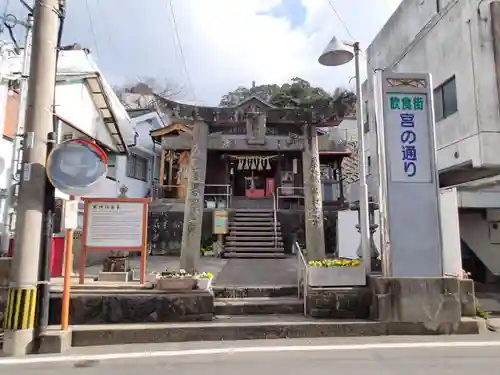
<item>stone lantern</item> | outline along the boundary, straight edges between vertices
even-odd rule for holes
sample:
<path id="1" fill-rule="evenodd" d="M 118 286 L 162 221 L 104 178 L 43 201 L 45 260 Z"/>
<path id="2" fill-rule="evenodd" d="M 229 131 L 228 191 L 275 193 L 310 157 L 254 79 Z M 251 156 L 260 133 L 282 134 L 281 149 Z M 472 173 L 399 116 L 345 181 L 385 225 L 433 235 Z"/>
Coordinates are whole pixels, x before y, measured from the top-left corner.
<path id="1" fill-rule="evenodd" d="M 379 207 L 378 203 L 374 202 L 372 197 L 370 197 L 369 202 L 369 220 L 370 224 L 369 228 L 370 234 L 371 261 L 371 270 L 377 272 L 381 271 L 381 262 L 379 258 L 380 253 L 376 246 L 374 239 L 374 235 L 379 226 L 375 222 L 375 212 Z M 351 210 L 358 212 L 358 224 L 360 220 L 360 214 L 359 201 L 355 201 L 351 206 Z M 362 257 L 361 250 L 361 242 L 357 251 L 358 257 Z M 359 224 L 355 226 L 359 234 L 360 231 L 360 226 Z"/>

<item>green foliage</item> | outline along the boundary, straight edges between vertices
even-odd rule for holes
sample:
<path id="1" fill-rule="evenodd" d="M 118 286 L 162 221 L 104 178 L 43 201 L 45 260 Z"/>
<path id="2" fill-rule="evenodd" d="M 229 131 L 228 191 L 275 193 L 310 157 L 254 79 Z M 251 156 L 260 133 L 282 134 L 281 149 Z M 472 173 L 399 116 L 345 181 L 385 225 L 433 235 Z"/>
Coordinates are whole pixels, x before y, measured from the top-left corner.
<path id="1" fill-rule="evenodd" d="M 342 267 L 356 267 L 360 265 L 361 265 L 361 263 L 360 259 L 326 259 L 322 260 L 312 260 L 308 262 L 308 266 L 313 267 L 325 268 Z"/>
<path id="2" fill-rule="evenodd" d="M 299 77 L 295 77 L 288 82 L 281 85 L 274 84 L 254 85 L 250 88 L 244 87 L 239 87 L 223 96 L 221 99 L 220 106 L 225 107 L 234 107 L 245 100 L 251 97 L 256 97 L 274 106 L 281 108 L 294 108 L 308 106 L 319 101 L 324 101 L 329 105 L 345 112 L 352 112 L 356 102 L 356 97 L 354 93 L 349 90 L 342 88 L 337 88 L 333 94 L 326 92 L 323 88 L 311 86 L 309 82 Z"/>

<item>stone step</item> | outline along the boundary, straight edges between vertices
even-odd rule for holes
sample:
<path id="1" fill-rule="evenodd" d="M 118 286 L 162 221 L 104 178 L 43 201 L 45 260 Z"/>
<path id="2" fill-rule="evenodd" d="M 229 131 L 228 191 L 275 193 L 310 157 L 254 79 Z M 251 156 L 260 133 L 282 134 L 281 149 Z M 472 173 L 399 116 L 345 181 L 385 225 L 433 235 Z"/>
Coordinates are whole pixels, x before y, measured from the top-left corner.
<path id="1" fill-rule="evenodd" d="M 269 241 L 274 241 L 275 239 L 279 242 L 282 242 L 282 238 L 280 235 L 274 236 L 274 233 L 270 233 L 266 232 L 261 236 L 247 236 L 247 232 L 245 232 L 241 235 L 231 235 L 226 238 L 226 244 L 232 242 L 250 242 L 254 241 L 259 243 Z"/>
<path id="2" fill-rule="evenodd" d="M 261 217 L 263 218 L 274 217 L 274 215 L 273 211 L 269 212 L 247 212 L 235 211 L 234 214 L 235 217 Z"/>
<path id="3" fill-rule="evenodd" d="M 234 224 L 236 223 L 230 223 L 229 225 L 229 229 L 245 230 L 249 230 L 254 229 L 257 231 L 264 230 L 274 230 L 275 226 L 271 223 L 267 224 L 263 223 L 250 223 L 244 224 L 240 223 Z M 278 224 L 275 228 L 279 228 Z"/>
<path id="4" fill-rule="evenodd" d="M 304 301 L 296 297 L 251 297 L 249 298 L 220 298 L 215 300 L 214 305 L 216 315 L 246 315 L 269 314 L 299 314 L 303 313 L 304 307 Z"/>
<path id="5" fill-rule="evenodd" d="M 234 227 L 243 226 L 247 227 L 251 226 L 272 227 L 274 228 L 274 223 L 271 221 L 232 221 L 228 224 L 231 226 L 236 226 Z M 281 227 L 277 223 L 276 228 Z"/>
<path id="6" fill-rule="evenodd" d="M 280 252 L 284 252 L 284 248 L 282 247 L 274 247 L 274 243 L 273 245 L 268 247 L 248 246 L 227 246 L 224 248 L 224 252 L 240 252 L 253 253 L 253 252 L 257 253 L 261 252 L 265 253 L 274 252 L 278 253 Z"/>
<path id="7" fill-rule="evenodd" d="M 238 247 L 253 248 L 259 248 L 259 249 L 268 247 L 273 249 L 276 247 L 275 246 L 279 248 L 283 248 L 283 242 L 281 241 L 276 241 L 272 240 L 268 241 L 245 241 L 238 239 L 237 240 L 229 241 L 225 244 L 226 248 L 234 248 Z"/>
<path id="8" fill-rule="evenodd" d="M 259 222 L 270 223 L 268 222 L 274 223 L 274 221 L 273 217 L 253 217 L 247 216 L 249 217 L 235 217 L 230 221 L 235 223 L 248 222 Z"/>
<path id="9" fill-rule="evenodd" d="M 274 229 L 268 230 L 253 230 L 256 228 L 245 228 L 244 230 L 238 229 L 236 229 L 230 230 L 230 236 L 249 236 L 262 237 L 266 237 L 266 239 L 273 235 L 274 238 Z M 277 229 L 276 233 L 278 237 L 281 237 L 281 230 Z"/>
<path id="10" fill-rule="evenodd" d="M 213 321 L 203 322 L 169 323 L 117 324 L 77 326 L 72 327 L 72 347 L 79 347 L 132 344 L 147 344 L 175 342 L 213 341 L 217 342 L 239 340 L 282 339 L 334 337 L 378 337 L 388 335 L 407 335 L 411 333 L 415 335 L 443 334 L 448 332 L 443 328 L 430 329 L 426 323 L 391 323 L 376 321 L 361 320 L 329 321 L 311 319 L 298 315 L 263 315 L 241 316 L 218 316 Z M 477 320 L 464 319 L 453 328 L 453 333 L 470 334 L 479 334 L 479 325 Z M 228 352 L 234 349 L 228 348 Z"/>
<path id="11" fill-rule="evenodd" d="M 298 285 L 285 285 L 251 286 L 233 286 L 213 285 L 213 291 L 215 298 L 238 298 L 267 297 L 298 297 Z"/>

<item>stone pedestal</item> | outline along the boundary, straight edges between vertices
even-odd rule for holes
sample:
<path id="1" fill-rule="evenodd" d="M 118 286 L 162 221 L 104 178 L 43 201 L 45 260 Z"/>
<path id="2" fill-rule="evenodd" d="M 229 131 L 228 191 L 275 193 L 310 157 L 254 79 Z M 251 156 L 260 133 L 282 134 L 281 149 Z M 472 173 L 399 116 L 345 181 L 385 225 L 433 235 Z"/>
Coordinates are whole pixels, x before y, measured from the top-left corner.
<path id="1" fill-rule="evenodd" d="M 319 160 L 317 131 L 315 126 L 309 125 L 304 125 L 304 150 L 302 154 L 303 166 L 304 199 L 306 216 L 305 225 L 305 231 L 307 256 L 309 260 L 319 260 L 325 258 L 325 246 L 322 199 L 321 188 L 320 165 Z"/>
<path id="2" fill-rule="evenodd" d="M 385 322 L 436 323 L 446 323 L 457 324 L 461 321 L 462 313 L 462 301 L 460 280 L 455 278 L 403 278 L 371 277 L 369 282 L 373 297 L 371 315 L 372 319 Z"/>
<path id="3" fill-rule="evenodd" d="M 116 252 L 116 254 L 110 254 L 106 260 L 105 258 L 102 269 L 102 272 L 125 272 L 129 271 L 129 263 L 128 254 L 125 252 Z"/>
<path id="4" fill-rule="evenodd" d="M 194 123 L 193 134 L 193 146 L 191 150 L 189 167 L 188 184 L 185 205 L 181 252 L 181 268 L 189 272 L 194 272 L 200 255 L 200 250 L 202 231 L 202 227 L 204 204 L 204 196 L 207 158 L 208 137 L 209 129 L 208 124 L 198 121 Z"/>

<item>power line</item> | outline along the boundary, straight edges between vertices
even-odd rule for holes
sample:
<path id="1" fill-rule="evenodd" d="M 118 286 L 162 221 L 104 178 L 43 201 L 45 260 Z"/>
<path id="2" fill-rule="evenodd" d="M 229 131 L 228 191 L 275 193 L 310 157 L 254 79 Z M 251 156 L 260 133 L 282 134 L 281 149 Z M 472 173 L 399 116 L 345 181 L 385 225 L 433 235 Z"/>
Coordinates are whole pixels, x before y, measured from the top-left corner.
<path id="1" fill-rule="evenodd" d="M 8 8 L 9 8 L 10 0 L 6 0 L 5 6 L 4 7 L 2 16 L 5 17 L 7 16 Z M 3 20 L 1 20 L 0 27 L 0 34 L 2 34 L 5 29 L 5 21 Z"/>
<path id="2" fill-rule="evenodd" d="M 329 5 L 336 15 L 338 19 L 343 26 L 347 33 L 351 39 L 355 40 L 354 36 L 353 35 L 350 31 L 340 14 L 337 10 L 333 4 L 332 0 L 327 0 Z"/>
<path id="3" fill-rule="evenodd" d="M 85 3 L 89 21 L 89 23 L 91 30 L 93 41 L 94 46 L 96 50 L 96 52 L 98 59 L 100 59 L 100 55 L 99 48 L 97 41 L 96 33 L 95 30 L 92 16 L 88 0 L 85 0 Z"/>
<path id="4" fill-rule="evenodd" d="M 172 1 L 173 0 L 168 0 L 168 3 L 171 15 L 176 39 L 181 57 L 182 62 L 188 83 L 190 89 L 192 93 L 195 100 L 196 100 L 196 95 L 192 81 L 190 76 L 188 67 L 183 48 L 179 32 L 177 25 L 174 7 Z"/>

